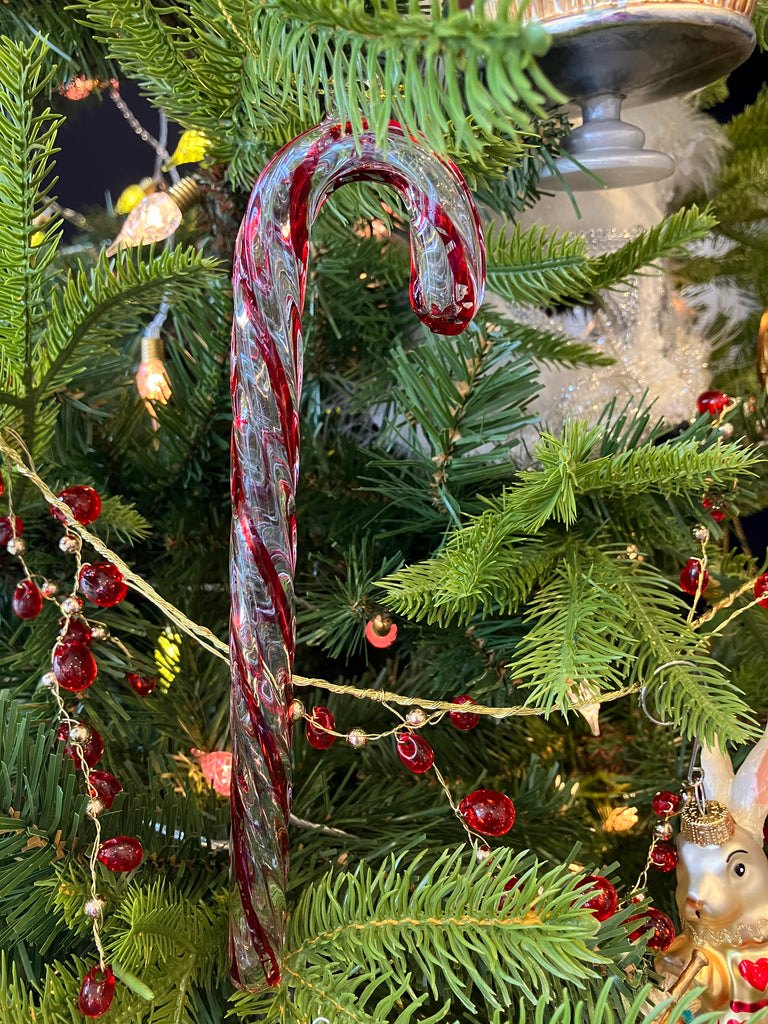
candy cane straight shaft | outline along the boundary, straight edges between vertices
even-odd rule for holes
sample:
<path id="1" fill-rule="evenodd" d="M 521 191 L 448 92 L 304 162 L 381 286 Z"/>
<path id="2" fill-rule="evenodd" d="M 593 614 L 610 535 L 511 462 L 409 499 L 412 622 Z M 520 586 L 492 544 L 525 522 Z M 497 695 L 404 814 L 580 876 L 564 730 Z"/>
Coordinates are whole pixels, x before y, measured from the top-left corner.
<path id="1" fill-rule="evenodd" d="M 232 803 L 232 864 L 240 899 L 233 902 L 230 937 L 233 979 L 237 985 L 252 990 L 279 983 L 286 920 L 285 895 L 289 847 L 287 825 L 291 802 L 291 677 L 295 644 L 294 577 L 296 550 L 295 498 L 299 468 L 299 408 L 303 359 L 301 318 L 305 288 L 310 228 L 327 196 L 346 182 L 371 181 L 386 183 L 401 194 L 411 219 L 411 302 L 418 316 L 432 331 L 453 335 L 465 329 L 482 299 L 484 283 L 484 246 L 472 197 L 457 170 L 408 137 L 397 124 L 390 124 L 386 154 L 367 132 L 356 142 L 347 126 L 324 124 L 293 140 L 270 162 L 255 186 L 237 242 L 234 273 L 235 312 L 232 343 L 232 450 L 231 651 L 232 673 L 231 729 L 233 750 Z"/>

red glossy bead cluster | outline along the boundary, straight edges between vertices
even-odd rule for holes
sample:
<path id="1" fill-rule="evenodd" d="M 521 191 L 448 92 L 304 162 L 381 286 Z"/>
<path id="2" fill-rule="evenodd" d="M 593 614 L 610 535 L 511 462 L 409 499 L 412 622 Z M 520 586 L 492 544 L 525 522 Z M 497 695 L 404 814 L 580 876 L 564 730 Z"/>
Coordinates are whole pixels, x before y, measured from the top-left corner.
<path id="1" fill-rule="evenodd" d="M 643 922 L 630 932 L 628 938 L 633 942 L 644 937 L 647 948 L 656 952 L 662 952 L 668 949 L 675 937 L 675 929 L 672 920 L 664 913 L 653 907 L 648 907 L 643 913 L 627 918 L 627 923 L 634 922 Z"/>
<path id="2" fill-rule="evenodd" d="M 652 809 L 662 820 L 655 825 L 654 834 L 648 856 L 648 865 L 661 872 L 667 873 L 675 869 L 678 862 L 678 853 L 670 841 L 673 835 L 672 825 L 669 820 L 672 815 L 676 814 L 680 806 L 681 800 L 679 795 L 670 791 L 660 791 L 655 794 L 652 803 Z"/>
<path id="3" fill-rule="evenodd" d="M 83 1015 L 90 1018 L 96 1018 L 101 1016 L 109 1010 L 113 1002 L 115 986 L 115 978 L 111 966 L 107 964 L 102 968 L 98 963 L 88 971 L 82 982 L 78 999 L 78 1008 Z"/>
<path id="4" fill-rule="evenodd" d="M 0 517 L 0 546 L 19 559 L 26 575 L 17 585 L 12 601 L 13 612 L 21 619 L 34 619 L 42 612 L 45 600 L 55 601 L 62 613 L 58 637 L 51 653 L 51 670 L 40 681 L 58 693 L 59 689 L 79 694 L 93 684 L 99 671 L 90 646 L 93 641 L 108 639 L 109 633 L 101 623 L 90 623 L 82 616 L 83 598 L 102 608 L 112 608 L 126 597 L 128 589 L 120 569 L 108 562 L 85 563 L 79 568 L 75 589 L 62 598 L 57 598 L 58 586 L 47 579 L 40 584 L 29 571 L 24 559 L 25 543 L 22 539 L 24 524 L 20 518 L 10 513 Z M 62 705 L 62 718 L 56 740 L 63 745 L 63 756 L 73 760 L 77 769 L 84 773 L 89 799 L 87 814 L 95 821 L 103 810 L 110 808 L 123 786 L 110 772 L 95 769 L 104 752 L 104 743 L 98 731 L 84 722 L 73 720 Z M 79 1012 L 90 1018 L 100 1017 L 109 1010 L 114 997 L 115 977 L 110 965 L 101 962 L 89 970 L 83 979 L 78 998 Z M 96 822 L 96 859 L 111 872 L 134 871 L 142 863 L 143 851 L 140 841 L 130 836 L 119 836 L 100 842 L 101 828 Z M 93 523 L 101 513 L 102 499 L 92 487 L 80 485 L 66 488 L 56 496 L 70 511 L 74 520 L 84 526 Z M 156 683 L 154 676 L 128 672 L 125 681 L 139 696 L 146 696 L 154 690 Z M 79 556 L 81 544 L 79 537 L 67 531 L 58 544 L 62 552 Z M 94 929 L 101 912 L 102 900 L 94 896 L 83 911 L 94 920 Z M 59 508 L 51 504 L 50 513 L 60 522 L 66 524 L 68 519 Z M 0 476 L 0 495 L 3 489 L 3 482 Z"/>
<path id="5" fill-rule="evenodd" d="M 588 875 L 578 884 L 577 889 L 589 889 L 591 893 L 588 899 L 581 904 L 584 908 L 589 910 L 598 921 L 602 922 L 613 916 L 617 909 L 618 903 L 618 897 L 615 889 L 609 881 L 601 876 Z"/>
<path id="6" fill-rule="evenodd" d="M 723 412 L 731 404 L 731 400 L 728 395 L 718 390 L 709 390 L 699 395 L 697 399 L 697 409 L 700 415 L 707 414 L 714 417 Z"/>
<path id="7" fill-rule="evenodd" d="M 691 558 L 682 569 L 680 575 L 680 586 L 683 591 L 691 596 L 695 596 L 699 591 L 703 594 L 706 590 L 709 582 L 709 575 L 706 569 L 702 569 L 701 561 L 696 558 Z"/>

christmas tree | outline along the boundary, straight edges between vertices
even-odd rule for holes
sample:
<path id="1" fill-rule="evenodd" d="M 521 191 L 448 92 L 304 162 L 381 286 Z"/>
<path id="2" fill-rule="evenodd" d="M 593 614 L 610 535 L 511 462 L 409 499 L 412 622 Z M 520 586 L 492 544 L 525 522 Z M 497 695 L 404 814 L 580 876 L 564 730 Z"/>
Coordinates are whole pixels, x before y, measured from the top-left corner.
<path id="1" fill-rule="evenodd" d="M 555 108 L 561 97 L 536 65 L 549 43 L 542 26 L 458 3 L 334 0 L 84 0 L 67 9 L 14 0 L 0 8 L 0 446 L 4 457 L 0 539 L 0 1023 L 82 1021 L 84 977 L 92 1011 L 108 1021 L 212 1024 L 219 1021 L 662 1021 L 654 952 L 664 948 L 676 917 L 668 820 L 699 744 L 728 743 L 741 758 L 764 720 L 768 576 L 741 523 L 768 504 L 763 444 L 768 410 L 752 352 L 768 297 L 766 254 L 768 91 L 725 129 L 732 149 L 717 180 L 681 194 L 660 222 L 601 252 L 581 233 L 530 222 L 570 127 Z M 229 875 L 230 791 L 246 784 L 230 767 L 229 583 L 232 273 L 237 233 L 255 180 L 282 145 L 322 121 L 381 143 L 392 120 L 463 174 L 482 212 L 491 296 L 463 334 L 430 334 L 409 306 L 408 208 L 396 190 L 355 181 L 331 196 L 312 228 L 302 323 L 305 349 L 298 495 L 290 874 L 259 911 L 287 925 L 276 967 L 232 985 L 226 932 L 241 899 Z M 592 417 L 544 423 L 535 410 L 547 368 L 589 375 L 607 373 L 614 359 L 552 318 L 580 309 L 600 316 L 648 274 L 672 276 L 695 306 L 725 287 L 745 299 L 737 316 L 709 302 L 713 379 L 683 425 L 657 416 L 651 370 L 646 397 L 619 393 Z M 69 95 L 118 92 L 121 79 L 132 79 L 185 135 L 173 159 L 155 139 L 144 180 L 108 210 L 64 211 L 55 200 L 57 137 Z M 153 244 L 110 246 L 129 207 L 170 216 Z M 283 841 L 263 820 L 254 831 L 267 851 Z M 695 1009 L 696 987 L 672 1007 L 671 1022 Z M 763 45 L 767 7 L 759 5 L 754 24 Z"/>

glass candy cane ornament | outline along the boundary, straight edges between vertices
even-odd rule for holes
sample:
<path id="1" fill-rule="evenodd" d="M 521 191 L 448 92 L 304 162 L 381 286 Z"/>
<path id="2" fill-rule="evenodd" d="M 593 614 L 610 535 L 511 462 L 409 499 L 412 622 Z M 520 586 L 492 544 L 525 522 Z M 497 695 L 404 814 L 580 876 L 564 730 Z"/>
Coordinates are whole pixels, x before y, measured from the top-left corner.
<path id="1" fill-rule="evenodd" d="M 450 335 L 464 331 L 482 300 L 485 267 L 482 234 L 470 192 L 455 168 L 443 162 L 392 122 L 385 154 L 366 131 L 356 143 L 348 128 L 325 123 L 296 138 L 275 156 L 256 183 L 238 238 L 234 269 L 232 490 L 233 518 L 231 563 L 232 773 L 232 858 L 240 899 L 230 922 L 234 982 L 243 988 L 256 989 L 279 982 L 285 922 L 285 887 L 288 864 L 288 820 L 291 802 L 291 680 L 295 630 L 293 586 L 296 548 L 295 499 L 299 465 L 299 405 L 302 375 L 302 317 L 310 228 L 328 194 L 354 180 L 385 183 L 401 194 L 411 217 L 411 302 L 418 316 L 432 331 Z"/>

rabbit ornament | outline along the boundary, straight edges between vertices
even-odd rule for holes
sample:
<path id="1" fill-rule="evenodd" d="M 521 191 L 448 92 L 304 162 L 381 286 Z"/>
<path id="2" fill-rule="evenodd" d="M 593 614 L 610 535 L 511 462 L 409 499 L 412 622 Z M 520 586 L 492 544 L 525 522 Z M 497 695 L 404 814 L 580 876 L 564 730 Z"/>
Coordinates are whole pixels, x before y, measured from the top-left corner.
<path id="1" fill-rule="evenodd" d="M 702 751 L 703 779 L 682 809 L 680 833 L 677 842 L 679 855 L 676 896 L 683 931 L 656 961 L 656 969 L 670 982 L 687 963 L 696 947 L 702 951 L 710 962 L 698 972 L 694 983 L 707 986 L 701 998 L 701 1012 L 719 1012 L 718 1024 L 749 1024 L 762 1009 L 761 1019 L 768 1019 L 768 862 L 764 853 L 763 824 L 768 808 L 768 728 L 735 775 L 728 755 L 715 746 Z"/>

